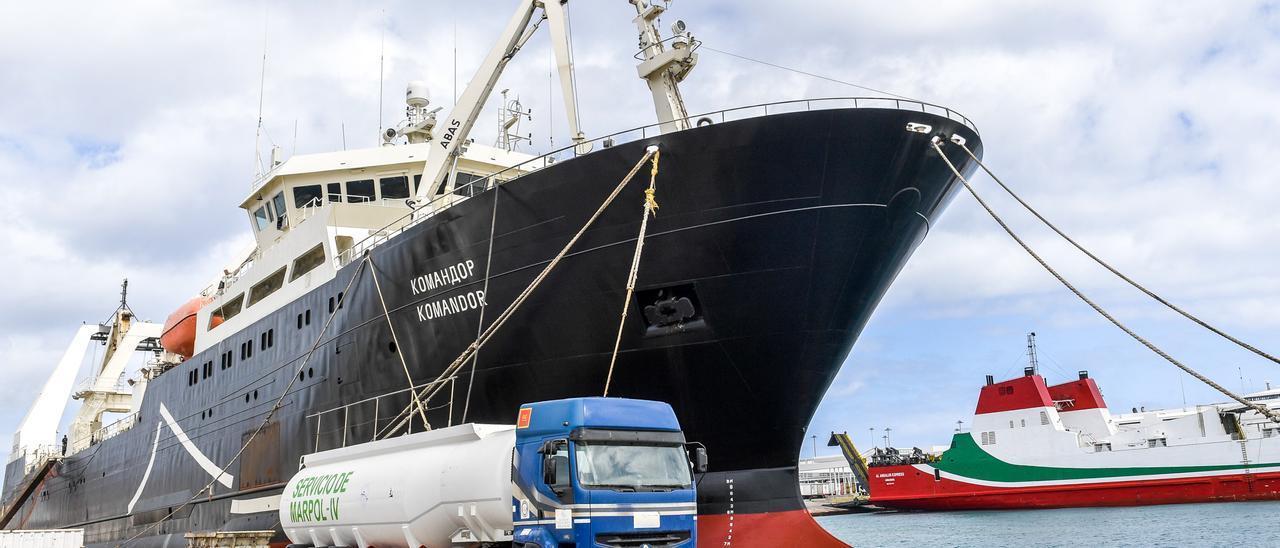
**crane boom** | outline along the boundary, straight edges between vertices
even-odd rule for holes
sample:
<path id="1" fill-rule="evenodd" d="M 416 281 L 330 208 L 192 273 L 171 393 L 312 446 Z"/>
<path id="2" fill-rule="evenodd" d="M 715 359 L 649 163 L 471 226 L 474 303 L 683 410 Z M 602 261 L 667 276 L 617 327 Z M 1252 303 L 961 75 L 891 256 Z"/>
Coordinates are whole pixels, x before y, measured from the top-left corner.
<path id="1" fill-rule="evenodd" d="M 544 19 L 548 22 L 552 48 L 555 55 L 570 133 L 579 153 L 587 152 L 589 148 L 580 126 L 568 16 L 564 6 L 568 0 L 520 0 L 517 10 L 461 95 L 444 123 L 424 128 L 432 133 L 420 138 L 432 142 L 415 199 L 420 203 L 429 203 L 438 193 L 453 191 L 450 173 L 479 115 L 507 64 L 523 46 Z M 627 0 L 636 7 L 638 14 L 634 21 L 640 33 L 642 61 L 637 68 L 640 77 L 648 81 L 663 132 L 688 129 L 688 117 L 678 86 L 697 62 L 696 41 L 685 32 L 683 22 L 677 22 L 670 49 L 666 48 L 656 26 L 658 16 L 665 11 L 665 6 L 655 6 L 644 0 Z M 535 12 L 539 7 L 543 13 L 531 27 Z M 425 130 L 414 126 L 420 134 Z"/>
<path id="2" fill-rule="evenodd" d="M 579 126 L 572 60 L 569 44 L 566 13 L 562 1 L 521 0 L 515 13 L 506 26 L 504 31 L 456 102 L 446 121 L 435 128 L 435 138 L 424 166 L 423 178 L 416 199 L 423 204 L 443 189 L 447 192 L 452 190 L 449 171 L 493 90 L 505 67 L 531 36 L 541 21 L 530 27 L 537 9 L 541 8 L 550 28 L 571 133 L 575 142 L 586 140 Z"/>

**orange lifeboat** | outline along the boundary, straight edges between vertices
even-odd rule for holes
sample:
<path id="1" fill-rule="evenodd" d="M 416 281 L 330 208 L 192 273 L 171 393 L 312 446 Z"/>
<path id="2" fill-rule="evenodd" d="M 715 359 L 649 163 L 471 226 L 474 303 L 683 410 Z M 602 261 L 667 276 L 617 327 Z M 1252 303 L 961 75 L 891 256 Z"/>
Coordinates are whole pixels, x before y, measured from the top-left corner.
<path id="1" fill-rule="evenodd" d="M 188 358 L 193 355 L 196 335 L 197 312 L 212 299 L 201 296 L 192 299 L 181 306 L 166 319 L 160 339 L 161 346 L 169 352 Z"/>

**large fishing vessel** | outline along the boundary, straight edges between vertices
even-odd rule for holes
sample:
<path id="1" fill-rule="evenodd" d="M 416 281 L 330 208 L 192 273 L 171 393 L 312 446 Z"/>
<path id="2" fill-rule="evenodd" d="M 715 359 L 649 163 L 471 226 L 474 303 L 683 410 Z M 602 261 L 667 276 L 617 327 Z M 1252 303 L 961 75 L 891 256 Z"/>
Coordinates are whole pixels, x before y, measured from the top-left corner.
<path id="1" fill-rule="evenodd" d="M 1081 370 L 1076 379 L 1050 386 L 1031 366 L 1023 376 L 997 383 L 990 375 L 981 389 L 971 431 L 955 433 L 949 448 L 939 456 L 917 451 L 880 450 L 873 455 L 869 470 L 871 503 L 883 507 L 924 510 L 1005 509 L 1135 505 L 1280 499 L 1280 425 L 1238 402 L 1149 411 L 1136 408 L 1127 413 L 1111 414 L 1096 382 Z M 1270 389 L 1245 396 L 1247 400 L 1270 408 L 1280 404 L 1280 390 Z"/>
<path id="2" fill-rule="evenodd" d="M 124 305 L 111 322 L 81 329 L 16 435 L 5 483 L 4 528 L 84 528 L 88 544 L 158 546 L 179 542 L 186 531 L 280 530 L 275 508 L 302 455 L 405 431 L 466 422 L 513 423 L 520 402 L 600 394 L 611 374 L 611 395 L 670 402 L 689 440 L 704 443 L 712 469 L 698 478 L 699 538 L 714 546 L 840 545 L 807 516 L 798 493 L 796 459 L 812 414 L 878 302 L 956 189 L 954 176 L 929 144 L 937 136 L 982 147 L 972 123 L 948 109 L 909 100 L 845 98 L 762 105 L 689 116 L 677 87 L 697 62 L 698 43 L 679 21 L 665 40 L 656 27 L 665 5 L 633 0 L 640 37 L 639 72 L 652 91 L 658 124 L 590 139 L 579 129 L 564 1 L 520 0 L 519 8 L 450 113 L 439 121 L 421 84 L 408 87 L 407 120 L 385 133 L 386 147 L 270 159 L 271 167 L 241 200 L 258 245 L 161 326 L 138 321 Z M 539 157 L 475 143 L 468 135 L 502 71 L 544 20 L 551 33 L 574 145 Z M 617 202 L 607 202 L 612 190 L 655 145 L 661 158 L 656 190 L 661 212 L 650 221 L 635 291 L 616 346 L 649 173 L 624 186 Z M 55 430 L 86 346 L 96 341 L 109 346 L 92 382 L 74 391 L 82 406 L 60 451 Z M 154 355 L 138 377 L 117 383 L 134 349 Z M 583 227 L 581 238 L 544 278 L 538 275 Z M 456 357 L 482 341 L 475 355 L 456 368 Z M 531 288 L 522 307 L 502 314 Z M 961 151 L 951 159 L 971 171 Z M 104 426 L 106 413 L 126 414 Z"/>

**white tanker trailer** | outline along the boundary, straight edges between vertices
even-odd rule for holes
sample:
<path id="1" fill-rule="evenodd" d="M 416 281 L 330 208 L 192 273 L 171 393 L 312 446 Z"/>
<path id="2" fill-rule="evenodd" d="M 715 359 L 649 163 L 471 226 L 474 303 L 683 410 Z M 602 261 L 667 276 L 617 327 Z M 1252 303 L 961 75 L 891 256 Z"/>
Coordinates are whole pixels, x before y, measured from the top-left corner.
<path id="1" fill-rule="evenodd" d="M 303 457 L 302 468 L 288 483 L 281 498 L 280 521 L 293 546 L 417 547 L 439 547 L 481 545 L 531 547 L 638 545 L 694 547 L 696 540 L 696 499 L 691 471 L 705 471 L 706 453 L 698 446 L 689 452 L 673 412 L 665 403 L 615 398 L 579 398 L 522 405 L 517 425 L 466 424 L 311 454 Z"/>

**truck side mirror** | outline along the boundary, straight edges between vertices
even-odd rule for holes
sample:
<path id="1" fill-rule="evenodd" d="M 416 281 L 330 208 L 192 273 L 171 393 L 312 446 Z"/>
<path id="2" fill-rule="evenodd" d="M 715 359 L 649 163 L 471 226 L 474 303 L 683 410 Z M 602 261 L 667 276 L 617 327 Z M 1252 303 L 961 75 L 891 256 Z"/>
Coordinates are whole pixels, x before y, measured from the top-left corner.
<path id="1" fill-rule="evenodd" d="M 708 463 L 708 457 L 705 447 L 699 446 L 693 448 L 693 459 L 694 471 L 697 473 L 703 473 L 707 472 L 709 468 Z"/>

